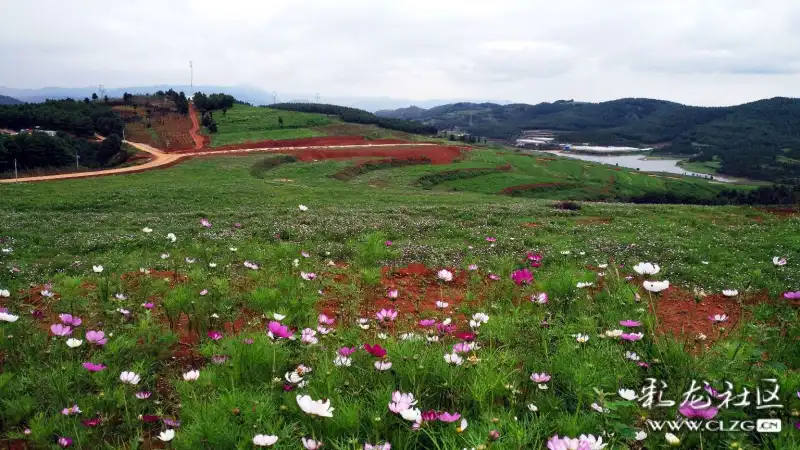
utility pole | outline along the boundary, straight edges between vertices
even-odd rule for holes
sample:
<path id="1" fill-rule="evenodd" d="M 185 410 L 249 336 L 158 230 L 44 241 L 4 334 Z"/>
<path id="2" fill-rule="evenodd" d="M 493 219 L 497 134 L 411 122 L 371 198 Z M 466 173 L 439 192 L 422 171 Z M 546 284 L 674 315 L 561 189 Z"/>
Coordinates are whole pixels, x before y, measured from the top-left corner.
<path id="1" fill-rule="evenodd" d="M 79 155 L 77 151 L 76 152 L 76 170 L 79 170 Z"/>
<path id="2" fill-rule="evenodd" d="M 191 60 L 189 61 L 190 71 L 190 87 L 194 88 L 193 87 L 193 65 Z"/>
<path id="3" fill-rule="evenodd" d="M 16 180 L 18 180 L 17 160 L 15 157 L 14 162 L 15 181 Z"/>

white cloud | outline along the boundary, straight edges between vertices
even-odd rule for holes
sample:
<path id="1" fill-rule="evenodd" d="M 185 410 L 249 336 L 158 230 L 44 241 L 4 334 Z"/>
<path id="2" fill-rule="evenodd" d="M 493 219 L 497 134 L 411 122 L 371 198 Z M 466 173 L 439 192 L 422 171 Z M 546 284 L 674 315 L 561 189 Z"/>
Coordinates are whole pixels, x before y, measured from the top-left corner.
<path id="1" fill-rule="evenodd" d="M 377 2 L 372 0 L 225 1 L 145 1 L 134 2 L 31 0 L 4 5 L 0 21 L 0 52 L 4 64 L 0 85 L 12 87 L 175 84 L 188 84 L 188 60 L 194 60 L 196 84 L 236 85 L 247 84 L 283 92 L 319 92 L 328 97 L 379 96 L 416 99 L 443 98 L 505 99 L 524 102 L 550 101 L 565 98 L 595 101 L 634 96 L 655 97 L 695 104 L 730 104 L 772 96 L 800 96 L 800 3 L 790 0 L 501 0 L 495 1 L 414 0 Z"/>

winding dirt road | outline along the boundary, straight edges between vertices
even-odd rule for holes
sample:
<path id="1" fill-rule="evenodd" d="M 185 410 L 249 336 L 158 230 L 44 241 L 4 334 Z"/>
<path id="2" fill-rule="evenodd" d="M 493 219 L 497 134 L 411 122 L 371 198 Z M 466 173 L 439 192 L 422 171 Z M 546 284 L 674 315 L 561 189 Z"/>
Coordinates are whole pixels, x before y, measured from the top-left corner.
<path id="1" fill-rule="evenodd" d="M 199 125 L 193 104 L 190 103 L 190 115 L 193 125 L 190 133 L 195 143 L 195 151 L 186 153 L 167 153 L 146 144 L 127 141 L 122 141 L 140 150 L 152 155 L 152 159 L 144 164 L 133 166 L 111 169 L 31 177 L 0 179 L 0 183 L 11 183 L 34 182 L 69 179 L 74 179 L 135 173 L 160 168 L 165 168 L 176 164 L 187 158 L 203 156 L 214 156 L 241 153 L 264 152 L 275 152 L 305 150 L 315 150 L 370 147 L 401 147 L 438 145 L 433 143 L 423 143 L 344 145 L 310 146 L 298 147 L 279 147 L 224 150 L 216 151 L 204 148 L 204 139 L 199 133 Z"/>

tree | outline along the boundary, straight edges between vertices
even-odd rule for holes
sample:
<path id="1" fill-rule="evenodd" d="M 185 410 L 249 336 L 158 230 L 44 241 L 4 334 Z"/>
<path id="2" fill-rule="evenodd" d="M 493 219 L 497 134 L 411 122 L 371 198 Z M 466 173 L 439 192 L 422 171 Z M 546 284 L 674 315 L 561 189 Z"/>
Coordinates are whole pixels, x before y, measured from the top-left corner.
<path id="1" fill-rule="evenodd" d="M 128 104 L 131 102 L 133 95 L 127 92 L 126 91 L 123 95 L 123 103 L 127 105 Z"/>
<path id="2" fill-rule="evenodd" d="M 208 128 L 209 132 L 213 133 L 217 133 L 218 129 L 216 121 L 215 121 L 212 119 L 209 124 L 207 128 Z"/>
<path id="3" fill-rule="evenodd" d="M 91 102 L 89 98 L 90 97 L 85 97 L 84 99 L 84 103 L 89 104 Z"/>
<path id="4" fill-rule="evenodd" d="M 98 99 L 98 95 L 95 93 L 93 93 L 91 97 L 93 101 L 97 101 Z"/>
<path id="5" fill-rule="evenodd" d="M 108 95 L 104 95 L 104 103 L 107 104 L 109 103 L 109 99 Z"/>
<path id="6" fill-rule="evenodd" d="M 282 116 L 279 115 L 278 118 L 278 123 L 281 128 L 284 126 L 284 122 Z"/>

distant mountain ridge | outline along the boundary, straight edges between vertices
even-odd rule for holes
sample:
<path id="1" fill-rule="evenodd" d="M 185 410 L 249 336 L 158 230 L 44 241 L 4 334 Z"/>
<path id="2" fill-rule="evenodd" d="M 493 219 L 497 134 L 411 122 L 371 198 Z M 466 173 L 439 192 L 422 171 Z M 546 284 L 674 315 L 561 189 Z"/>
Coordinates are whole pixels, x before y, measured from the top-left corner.
<path id="1" fill-rule="evenodd" d="M 1 95 L 0 96 L 0 105 L 13 105 L 25 103 L 15 98 L 9 96 Z"/>
<path id="2" fill-rule="evenodd" d="M 696 107 L 663 100 L 640 98 L 629 98 L 597 103 L 568 100 L 537 104 L 455 103 L 424 109 L 415 107 L 377 111 L 376 115 L 389 118 L 405 118 L 443 129 L 457 127 L 479 136 L 501 139 L 512 139 L 526 129 L 546 129 L 554 131 L 561 140 L 569 142 L 588 142 L 600 145 L 661 145 L 663 152 L 692 155 L 696 161 L 720 160 L 722 173 L 774 181 L 800 182 L 800 99 L 777 97 L 734 106 L 720 107 Z"/>

